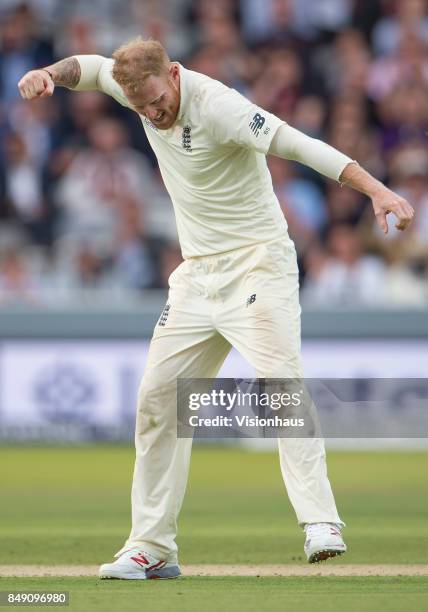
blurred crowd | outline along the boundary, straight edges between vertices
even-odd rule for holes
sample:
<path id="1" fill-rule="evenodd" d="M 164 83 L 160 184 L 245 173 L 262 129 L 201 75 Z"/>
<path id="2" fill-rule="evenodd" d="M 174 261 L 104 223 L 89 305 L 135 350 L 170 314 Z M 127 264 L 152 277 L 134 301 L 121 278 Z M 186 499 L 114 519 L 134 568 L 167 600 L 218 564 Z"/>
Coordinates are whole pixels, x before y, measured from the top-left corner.
<path id="1" fill-rule="evenodd" d="M 74 54 L 97 53 L 108 56 L 123 42 L 137 35 L 162 40 L 173 59 L 226 83 L 307 134 L 325 140 L 359 162 L 375 176 L 408 199 L 417 211 L 414 224 L 403 234 L 392 228 L 386 237 L 378 230 L 367 197 L 324 179 L 304 166 L 269 157 L 272 179 L 299 256 L 303 303 L 308 306 L 424 306 L 428 299 L 428 0 L 152 0 L 75 0 L 70 3 L 57 0 L 0 0 L 0 304 L 64 302 L 78 290 L 82 296 L 97 288 L 120 300 L 150 288 L 165 288 L 170 272 L 181 261 L 172 209 L 138 116 L 99 92 L 74 93 L 59 87 L 52 98 L 26 102 L 20 99 L 17 84 L 25 72 Z"/>

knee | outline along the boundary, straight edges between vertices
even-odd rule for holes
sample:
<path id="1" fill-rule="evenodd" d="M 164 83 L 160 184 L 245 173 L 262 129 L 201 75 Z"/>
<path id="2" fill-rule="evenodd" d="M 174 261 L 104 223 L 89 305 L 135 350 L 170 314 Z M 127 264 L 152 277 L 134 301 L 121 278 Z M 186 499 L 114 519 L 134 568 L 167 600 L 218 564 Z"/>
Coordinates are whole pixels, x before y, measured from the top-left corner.
<path id="1" fill-rule="evenodd" d="M 300 356 L 288 356 L 282 359 L 277 358 L 272 362 L 266 365 L 267 367 L 257 370 L 258 377 L 262 378 L 285 379 L 303 379 L 303 370 L 300 358 Z"/>

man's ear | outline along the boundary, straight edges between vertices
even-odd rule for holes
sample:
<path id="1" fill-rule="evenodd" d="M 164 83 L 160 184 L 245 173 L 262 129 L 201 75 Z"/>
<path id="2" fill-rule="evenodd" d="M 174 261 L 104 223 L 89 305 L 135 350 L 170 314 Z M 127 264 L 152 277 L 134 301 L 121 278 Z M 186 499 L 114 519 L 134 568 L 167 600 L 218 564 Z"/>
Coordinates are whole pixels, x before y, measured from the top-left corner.
<path id="1" fill-rule="evenodd" d="M 177 63 L 173 62 L 170 65 L 169 69 L 169 73 L 171 77 L 175 80 L 177 77 L 179 73 L 179 67 Z"/>

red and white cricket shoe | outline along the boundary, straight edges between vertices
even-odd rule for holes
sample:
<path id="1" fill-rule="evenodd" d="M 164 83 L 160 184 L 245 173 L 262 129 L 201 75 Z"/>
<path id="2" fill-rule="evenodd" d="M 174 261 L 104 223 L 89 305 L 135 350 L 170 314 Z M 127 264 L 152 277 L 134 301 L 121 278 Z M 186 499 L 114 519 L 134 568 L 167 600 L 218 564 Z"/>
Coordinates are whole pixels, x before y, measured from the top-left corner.
<path id="1" fill-rule="evenodd" d="M 181 575 L 179 565 L 161 560 L 146 552 L 138 548 L 133 548 L 126 551 L 114 562 L 101 565 L 98 576 L 102 579 L 125 579 L 130 580 L 161 579 L 175 578 Z"/>
<path id="2" fill-rule="evenodd" d="M 341 554 L 345 553 L 347 549 L 346 545 L 343 540 L 340 526 L 333 523 L 313 523 L 311 524 L 306 524 L 304 529 L 306 533 L 306 539 L 304 549 L 309 563 L 316 563 Z"/>

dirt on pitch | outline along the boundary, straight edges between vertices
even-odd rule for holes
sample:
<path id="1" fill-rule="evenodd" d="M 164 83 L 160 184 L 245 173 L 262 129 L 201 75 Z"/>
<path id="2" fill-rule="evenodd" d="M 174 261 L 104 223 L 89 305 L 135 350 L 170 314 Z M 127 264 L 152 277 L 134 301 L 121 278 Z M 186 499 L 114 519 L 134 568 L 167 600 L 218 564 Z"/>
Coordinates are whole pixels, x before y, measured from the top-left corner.
<path id="1" fill-rule="evenodd" d="M 277 576 L 289 577 L 296 576 L 428 576 L 428 565 L 417 564 L 409 565 L 345 565 L 329 564 L 328 562 L 321 565 L 308 566 L 298 565 L 195 565 L 181 566 L 183 576 L 243 576 L 254 577 Z M 2 565 L 0 569 L 0 577 L 64 577 L 75 576 L 98 577 L 98 566 L 73 565 L 61 566 L 27 565 Z"/>

